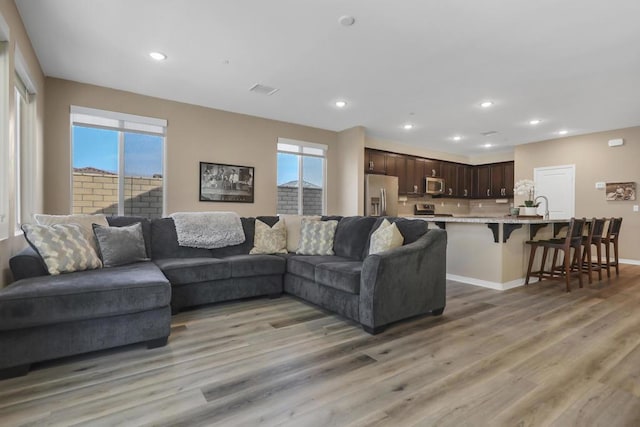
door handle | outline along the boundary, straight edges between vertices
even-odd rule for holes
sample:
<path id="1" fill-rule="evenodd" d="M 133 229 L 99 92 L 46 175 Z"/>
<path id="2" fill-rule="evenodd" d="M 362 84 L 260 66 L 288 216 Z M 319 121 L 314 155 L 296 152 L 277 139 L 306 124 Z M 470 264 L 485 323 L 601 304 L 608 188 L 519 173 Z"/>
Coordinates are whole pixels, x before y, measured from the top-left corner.
<path id="1" fill-rule="evenodd" d="M 468 190 L 466 189 L 464 189 L 464 196 L 466 197 L 468 194 Z"/>
<path id="2" fill-rule="evenodd" d="M 487 193 L 486 191 L 487 196 L 490 196 L 490 189 L 487 189 Z"/>

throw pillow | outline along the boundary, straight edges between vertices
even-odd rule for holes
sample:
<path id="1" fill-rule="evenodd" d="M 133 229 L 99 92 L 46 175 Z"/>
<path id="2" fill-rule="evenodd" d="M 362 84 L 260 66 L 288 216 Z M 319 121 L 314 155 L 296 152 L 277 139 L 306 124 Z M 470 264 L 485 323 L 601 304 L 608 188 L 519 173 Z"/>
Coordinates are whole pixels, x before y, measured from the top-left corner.
<path id="1" fill-rule="evenodd" d="M 322 217 L 318 216 L 287 215 L 279 215 L 285 222 L 286 231 L 287 235 L 287 252 L 296 252 L 299 246 L 301 231 L 301 225 L 302 219 L 320 221 Z"/>
<path id="2" fill-rule="evenodd" d="M 308 255 L 334 255 L 333 246 L 334 237 L 338 222 L 334 220 L 326 221 L 314 221 L 303 219 L 301 224 L 301 232 L 300 245 L 296 252 L 297 254 Z"/>
<path id="3" fill-rule="evenodd" d="M 372 233 L 370 243 L 369 254 L 374 254 L 386 251 L 403 245 L 404 239 L 397 227 L 395 223 L 391 223 L 385 218 L 378 229 Z"/>
<path id="4" fill-rule="evenodd" d="M 129 226 L 117 227 L 106 227 L 95 224 L 93 226 L 93 231 L 97 240 L 99 250 L 99 254 L 104 267 L 113 267 L 148 260 L 142 229 L 142 224 L 138 222 Z"/>
<path id="5" fill-rule="evenodd" d="M 282 219 L 277 222 L 271 227 L 258 219 L 255 219 L 254 247 L 250 250 L 250 254 L 264 254 L 287 253 L 287 232 L 284 219 Z"/>
<path id="6" fill-rule="evenodd" d="M 109 226 L 105 214 L 85 214 L 57 215 L 34 214 L 34 218 L 37 224 L 50 226 L 58 224 L 75 224 L 79 226 L 82 232 L 96 253 L 98 252 L 98 247 L 93 233 L 92 224 L 98 224 L 106 227 Z"/>
<path id="7" fill-rule="evenodd" d="M 22 228 L 29 243 L 43 259 L 50 275 L 100 268 L 101 262 L 96 252 L 85 237 L 80 227 L 75 224 L 57 224 L 52 226 L 29 224 L 23 224 Z"/>

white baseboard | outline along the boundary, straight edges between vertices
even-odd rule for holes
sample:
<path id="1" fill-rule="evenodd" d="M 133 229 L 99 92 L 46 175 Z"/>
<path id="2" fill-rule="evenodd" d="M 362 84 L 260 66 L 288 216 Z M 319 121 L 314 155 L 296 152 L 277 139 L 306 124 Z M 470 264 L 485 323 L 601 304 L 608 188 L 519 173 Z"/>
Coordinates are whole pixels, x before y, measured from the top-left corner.
<path id="1" fill-rule="evenodd" d="M 619 263 L 622 264 L 639 265 L 640 265 L 640 260 L 626 259 L 619 259 Z"/>
<path id="2" fill-rule="evenodd" d="M 502 283 L 489 281 L 473 278 L 462 276 L 455 275 L 451 274 L 446 274 L 446 279 L 451 280 L 496 290 L 506 290 L 525 285 L 524 284 L 525 278 L 518 279 L 508 282 Z M 529 283 L 533 283 L 537 282 L 537 278 L 532 278 Z"/>

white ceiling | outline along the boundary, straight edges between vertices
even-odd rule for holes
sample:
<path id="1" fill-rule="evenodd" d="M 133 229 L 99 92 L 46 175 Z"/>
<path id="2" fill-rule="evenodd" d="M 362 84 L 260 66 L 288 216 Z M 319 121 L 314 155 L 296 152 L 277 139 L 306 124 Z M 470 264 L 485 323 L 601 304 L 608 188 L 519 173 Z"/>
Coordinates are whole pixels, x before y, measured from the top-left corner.
<path id="1" fill-rule="evenodd" d="M 226 110 L 338 131 L 361 124 L 371 136 L 446 152 L 470 155 L 511 149 L 513 145 L 558 137 L 557 130 L 567 129 L 571 135 L 640 125 L 640 1 L 634 0 L 263 0 L 54 0 L 15 0 L 46 75 Z M 268 97 L 247 90 L 257 82 L 280 90 Z M 154 50 L 165 52 L 169 59 L 158 64 L 147 55 Z M 341 15 L 354 15 L 356 24 L 346 28 L 337 21 Z M 346 99 L 348 107 L 340 111 L 333 105 L 337 99 Z M 478 104 L 488 98 L 496 103 L 492 108 L 483 109 Z M 543 120 L 537 127 L 527 124 L 533 117 Z M 408 121 L 416 126 L 408 132 L 401 127 Z M 492 138 L 479 135 L 484 131 L 498 131 Z M 459 143 L 450 139 L 456 134 L 464 137 Z M 485 143 L 496 144 L 491 149 L 481 147 Z"/>

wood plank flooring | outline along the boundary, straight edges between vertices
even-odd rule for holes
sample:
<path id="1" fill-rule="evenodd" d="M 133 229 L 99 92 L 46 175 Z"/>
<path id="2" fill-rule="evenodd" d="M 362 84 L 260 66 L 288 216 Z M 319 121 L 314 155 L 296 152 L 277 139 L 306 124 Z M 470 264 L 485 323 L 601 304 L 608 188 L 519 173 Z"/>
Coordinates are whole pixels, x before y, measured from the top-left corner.
<path id="1" fill-rule="evenodd" d="M 424 316 L 392 326 L 380 335 L 369 336 L 356 324 L 289 296 L 273 300 L 262 298 L 203 307 L 174 316 L 171 339 L 166 347 L 148 350 L 141 344 L 38 364 L 27 376 L 0 382 L 0 426 L 82 425 L 239 426 L 582 426 L 640 426 L 640 266 L 621 265 L 620 276 L 594 283 L 566 294 L 560 282 L 545 282 L 503 292 L 448 281 L 447 309 L 442 317 Z"/>

